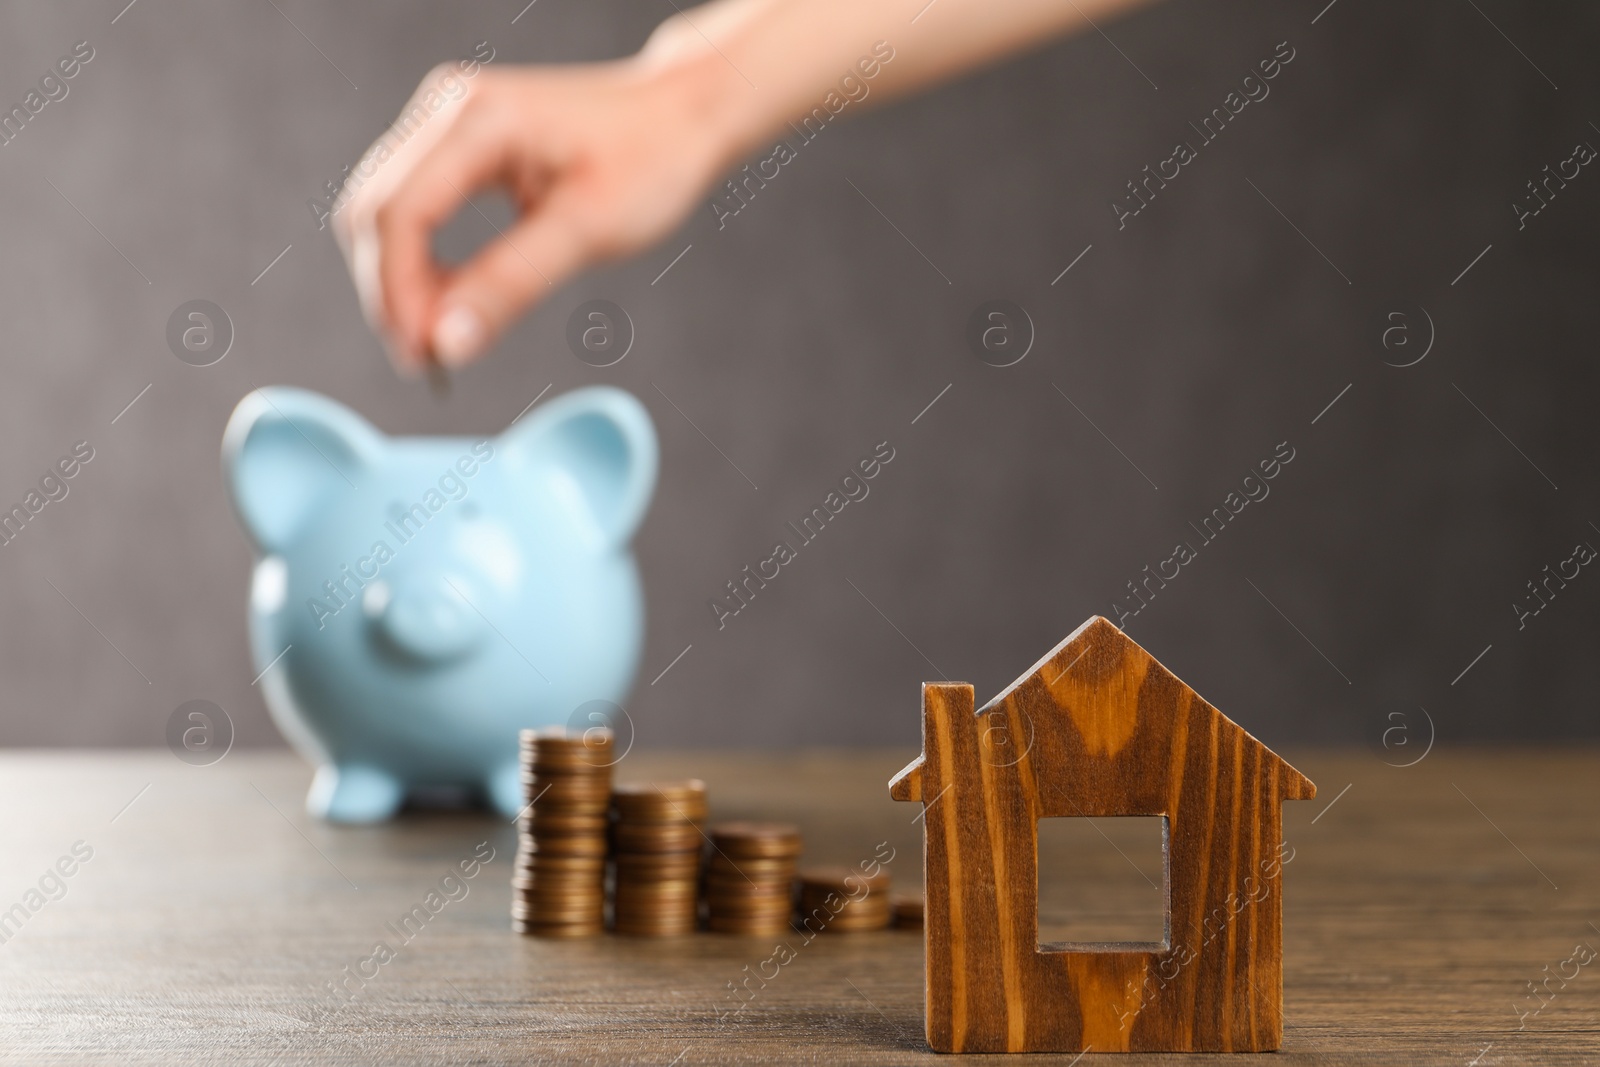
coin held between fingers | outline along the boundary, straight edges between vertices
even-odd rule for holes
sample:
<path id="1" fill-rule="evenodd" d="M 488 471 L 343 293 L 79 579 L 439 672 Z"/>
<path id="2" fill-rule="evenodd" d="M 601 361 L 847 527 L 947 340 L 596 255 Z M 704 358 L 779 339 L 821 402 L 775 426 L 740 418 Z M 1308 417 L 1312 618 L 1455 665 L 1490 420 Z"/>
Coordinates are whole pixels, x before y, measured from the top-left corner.
<path id="1" fill-rule="evenodd" d="M 487 332 L 483 319 L 475 310 L 464 305 L 458 305 L 443 313 L 432 331 L 431 344 L 438 361 L 446 365 L 460 365 L 476 355 L 486 340 Z"/>

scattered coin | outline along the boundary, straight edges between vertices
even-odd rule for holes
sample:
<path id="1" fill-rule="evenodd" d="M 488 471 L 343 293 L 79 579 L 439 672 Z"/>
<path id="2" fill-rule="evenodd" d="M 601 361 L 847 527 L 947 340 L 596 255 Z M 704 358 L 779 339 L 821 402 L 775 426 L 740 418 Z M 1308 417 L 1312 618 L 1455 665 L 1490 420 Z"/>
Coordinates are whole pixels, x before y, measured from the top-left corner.
<path id="1" fill-rule="evenodd" d="M 891 905 L 893 913 L 893 925 L 898 928 L 911 929 L 921 929 L 924 924 L 924 896 L 920 893 L 914 894 L 900 893 L 891 897 Z"/>

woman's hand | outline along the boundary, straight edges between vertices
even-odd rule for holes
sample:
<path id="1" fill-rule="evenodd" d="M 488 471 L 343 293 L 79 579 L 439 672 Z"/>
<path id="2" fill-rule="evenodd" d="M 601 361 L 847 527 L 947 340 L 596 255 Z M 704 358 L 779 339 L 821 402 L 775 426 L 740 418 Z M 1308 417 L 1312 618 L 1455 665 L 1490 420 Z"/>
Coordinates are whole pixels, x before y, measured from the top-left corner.
<path id="1" fill-rule="evenodd" d="M 385 340 L 399 370 L 415 373 L 431 355 L 450 367 L 473 360 L 524 311 L 588 264 L 640 251 L 672 231 L 727 162 L 735 139 L 730 118 L 745 86 L 729 86 L 729 73 L 703 61 L 672 61 L 669 49 L 648 49 L 628 60 L 588 65 L 496 68 L 482 64 L 467 78 L 453 64 L 437 68 L 425 78 L 397 121 L 353 169 L 332 222 L 369 321 Z M 432 234 L 484 188 L 504 188 L 519 214 L 514 223 L 462 265 L 443 265 L 432 256 Z"/>
<path id="2" fill-rule="evenodd" d="M 526 309 L 578 271 L 595 262 L 640 251 L 674 229 L 724 168 L 797 116 L 843 110 L 837 96 L 872 78 L 872 104 L 911 92 L 1130 6 L 1135 0 L 941 0 L 937 7 L 914 0 L 712 0 L 667 18 L 637 55 L 621 61 L 573 66 L 497 67 L 469 61 L 437 68 L 423 82 L 396 122 L 353 169 L 331 217 L 366 313 L 402 371 L 416 371 L 429 357 L 454 366 L 473 360 Z M 515 223 L 463 265 L 445 266 L 431 256 L 432 234 L 487 186 L 506 189 L 519 211 Z"/>

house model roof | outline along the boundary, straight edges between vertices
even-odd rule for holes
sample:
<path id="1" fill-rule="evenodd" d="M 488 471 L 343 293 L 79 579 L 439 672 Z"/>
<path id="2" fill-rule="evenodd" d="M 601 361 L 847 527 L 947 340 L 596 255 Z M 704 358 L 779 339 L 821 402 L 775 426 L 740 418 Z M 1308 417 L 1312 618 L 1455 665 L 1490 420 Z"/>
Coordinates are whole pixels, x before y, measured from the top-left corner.
<path id="1" fill-rule="evenodd" d="M 1275 777 L 1280 799 L 1312 799 L 1317 791 L 1310 780 L 1200 696 L 1106 618 L 1094 615 L 974 714 L 990 721 L 981 736 L 985 762 L 1049 759 L 1056 769 L 1156 760 L 1181 779 L 1182 766 L 1172 764 L 1174 746 L 1186 751 L 1194 731 L 1202 731 L 1209 745 L 1222 744 L 1252 754 L 1252 770 Z M 921 772 L 926 756 L 918 756 L 891 781 L 891 796 L 897 800 L 922 800 Z M 1107 814 L 1136 814 L 1128 810 Z"/>

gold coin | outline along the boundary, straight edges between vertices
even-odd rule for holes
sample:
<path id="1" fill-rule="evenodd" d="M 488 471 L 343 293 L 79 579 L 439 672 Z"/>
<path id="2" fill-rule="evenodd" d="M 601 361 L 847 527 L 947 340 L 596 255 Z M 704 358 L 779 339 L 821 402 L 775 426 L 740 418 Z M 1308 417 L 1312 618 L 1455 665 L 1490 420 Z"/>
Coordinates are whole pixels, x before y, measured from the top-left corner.
<path id="1" fill-rule="evenodd" d="M 714 848 L 730 858 L 773 858 L 797 856 L 801 852 L 802 842 L 799 828 L 793 824 L 773 822 L 736 821 L 714 825 L 709 832 Z"/>
<path id="2" fill-rule="evenodd" d="M 808 912 L 819 910 L 836 914 L 851 913 L 880 912 L 887 915 L 893 913 L 886 897 L 882 895 L 865 897 L 857 900 L 838 894 L 816 895 L 804 892 L 799 898 L 801 909 Z"/>
<path id="3" fill-rule="evenodd" d="M 902 928 L 919 928 L 924 925 L 925 903 L 922 894 L 896 894 L 891 900 L 894 926 Z"/>
<path id="4" fill-rule="evenodd" d="M 613 806 L 623 820 L 636 822 L 677 821 L 700 821 L 706 817 L 708 810 L 705 782 L 697 779 L 686 780 L 619 783 L 613 787 L 612 800 Z"/>
<path id="5" fill-rule="evenodd" d="M 835 892 L 843 896 L 859 896 L 865 893 L 869 895 L 885 891 L 889 888 L 891 879 L 888 870 L 882 868 L 873 876 L 857 869 L 845 867 L 821 867 L 801 870 L 799 876 L 803 891 Z"/>
<path id="6" fill-rule="evenodd" d="M 620 852 L 614 857 L 619 875 L 636 876 L 649 876 L 666 878 L 681 877 L 698 877 L 701 868 L 700 853 L 696 851 L 683 853 L 630 853 Z"/>
<path id="7" fill-rule="evenodd" d="M 871 895 L 857 899 L 837 893 L 824 894 L 813 892 L 802 892 L 799 897 L 802 908 L 809 910 L 819 908 L 836 913 L 848 911 L 880 911 L 886 914 L 892 912 L 886 894 Z"/>
<path id="8" fill-rule="evenodd" d="M 517 869 L 512 872 L 513 884 L 531 885 L 597 886 L 603 886 L 605 882 L 603 871 L 587 871 L 537 868 L 533 869 Z"/>
<path id="9" fill-rule="evenodd" d="M 573 813 L 553 808 L 542 808 L 536 805 L 525 819 L 526 829 L 534 835 L 582 833 L 597 835 L 604 834 L 610 825 L 605 815 Z"/>
<path id="10" fill-rule="evenodd" d="M 617 910 L 676 908 L 681 909 L 692 909 L 697 907 L 700 898 L 692 889 L 685 892 L 662 892 L 653 888 L 649 890 L 626 890 L 619 886 L 613 898 Z"/>
<path id="11" fill-rule="evenodd" d="M 688 852 L 697 851 L 704 840 L 698 828 L 693 823 L 638 823 L 618 822 L 613 829 L 613 838 L 619 852 L 638 853 Z"/>
<path id="12" fill-rule="evenodd" d="M 596 797 L 604 798 L 609 809 L 610 797 L 609 783 L 604 777 L 584 775 L 580 776 L 565 775 L 557 776 L 536 775 L 530 776 L 525 775 L 523 779 L 525 803 L 535 805 L 542 805 L 547 808 L 560 805 L 563 799 L 589 801 Z"/>
<path id="13" fill-rule="evenodd" d="M 711 866 L 733 871 L 767 871 L 791 874 L 796 870 L 796 858 L 792 856 L 781 856 L 771 857 L 738 855 L 725 852 L 713 840 L 708 862 Z"/>
<path id="14" fill-rule="evenodd" d="M 627 803 L 639 798 L 650 800 L 658 798 L 675 801 L 693 800 L 706 795 L 707 788 L 705 781 L 695 778 L 675 780 L 661 780 L 617 783 L 615 790 L 619 803 Z"/>
<path id="15" fill-rule="evenodd" d="M 699 894 L 700 885 L 697 879 L 633 879 L 618 877 L 615 883 L 618 891 L 641 892 L 659 892 L 663 894 Z"/>
<path id="16" fill-rule="evenodd" d="M 604 870 L 605 860 L 603 856 L 581 855 L 550 853 L 542 850 L 526 853 L 519 853 L 515 861 L 516 867 L 533 871 L 565 871 L 598 873 Z"/>
<path id="17" fill-rule="evenodd" d="M 554 781 L 596 783 L 605 783 L 609 789 L 612 778 L 612 769 L 609 764 L 584 762 L 582 757 L 551 760 L 542 758 L 536 759 L 525 759 L 520 765 L 520 776 L 525 781 Z"/>
<path id="18" fill-rule="evenodd" d="M 604 884 L 598 880 L 583 882 L 570 881 L 566 882 L 553 882 L 545 880 L 526 880 L 514 878 L 512 888 L 514 892 L 525 897 L 597 899 L 604 900 Z"/>
<path id="19" fill-rule="evenodd" d="M 538 887 L 513 890 L 512 898 L 513 904 L 544 907 L 555 909 L 602 908 L 605 902 L 605 895 L 601 886 L 587 887 Z"/>
<path id="20" fill-rule="evenodd" d="M 606 839 L 602 836 L 580 835 L 539 837 L 534 842 L 534 856 L 588 856 L 604 858 L 608 850 Z"/>
<path id="21" fill-rule="evenodd" d="M 614 912 L 616 924 L 623 925 L 695 924 L 698 920 L 699 911 L 696 907 L 656 908 L 652 909 L 642 908 L 618 909 Z"/>
<path id="22" fill-rule="evenodd" d="M 518 933 L 548 939 L 578 939 L 602 936 L 605 931 L 604 925 L 600 923 L 556 924 L 537 923 L 513 919 L 511 928 Z"/>
<path id="23" fill-rule="evenodd" d="M 707 912 L 710 917 L 732 920 L 754 920 L 761 919 L 771 921 L 781 920 L 787 922 L 794 916 L 793 907 L 786 904 L 778 905 L 759 905 L 748 903 L 718 902 L 708 902 Z"/>
<path id="24" fill-rule="evenodd" d="M 612 730 L 601 728 L 592 728 L 579 731 L 573 731 L 560 726 L 520 730 L 519 745 L 522 751 L 535 754 L 552 755 L 591 755 L 602 752 L 608 752 L 613 747 L 615 738 Z"/>
<path id="25" fill-rule="evenodd" d="M 592 907 L 570 907 L 528 903 L 523 901 L 513 900 L 511 915 L 524 921 L 542 923 L 600 923 L 603 919 L 603 910 L 598 902 Z"/>
<path id="26" fill-rule="evenodd" d="M 605 822 L 605 806 L 603 800 L 592 797 L 587 799 L 564 797 L 552 798 L 546 797 L 536 805 L 543 815 L 570 817 L 576 816 L 584 818 L 601 820 L 601 828 L 599 832 L 604 832 L 607 826 Z M 522 832 L 531 832 L 533 824 L 531 813 L 519 818 L 518 829 Z"/>
<path id="27" fill-rule="evenodd" d="M 859 910 L 851 904 L 835 914 L 825 907 L 808 910 L 802 907 L 800 917 L 808 929 L 847 932 L 882 929 L 888 926 L 891 920 L 891 912 L 886 908 Z"/>
<path id="28" fill-rule="evenodd" d="M 616 804 L 614 794 L 611 808 L 620 822 L 643 825 L 668 824 L 683 824 L 700 825 L 706 821 L 710 810 L 704 805 L 694 805 L 685 803 L 662 804 L 653 808 L 641 805 L 625 808 Z"/>
<path id="29" fill-rule="evenodd" d="M 731 885 L 789 885 L 794 881 L 795 873 L 792 866 L 773 867 L 764 865 L 758 866 L 747 864 L 736 867 L 728 864 L 713 861 L 707 865 L 706 876 L 708 880 L 724 882 Z"/>
<path id="30" fill-rule="evenodd" d="M 786 917 L 782 919 L 765 919 L 749 921 L 740 919 L 722 918 L 713 915 L 708 921 L 708 929 L 715 932 L 746 936 L 779 936 L 792 933 L 793 929 Z"/>
<path id="31" fill-rule="evenodd" d="M 658 893 L 648 890 L 619 891 L 613 898 L 619 914 L 625 911 L 694 911 L 699 909 L 701 897 L 695 892 L 676 892 Z"/>
<path id="32" fill-rule="evenodd" d="M 555 764 L 544 762 L 536 764 L 525 760 L 521 765 L 519 778 L 525 789 L 531 790 L 530 796 L 545 785 L 558 782 L 567 783 L 581 783 L 587 785 L 604 785 L 609 793 L 611 778 L 611 768 L 605 764 L 595 765 L 581 763 Z"/>
<path id="33" fill-rule="evenodd" d="M 620 890 L 625 888 L 632 891 L 660 890 L 666 892 L 686 892 L 699 894 L 700 889 L 700 881 L 693 877 L 665 878 L 650 877 L 646 878 L 624 876 L 619 873 L 615 880 L 616 887 Z"/>
<path id="34" fill-rule="evenodd" d="M 825 896 L 808 894 L 800 895 L 800 901 L 802 908 L 807 910 L 818 909 L 835 913 L 860 912 L 879 912 L 890 914 L 892 910 L 886 896 L 882 895 L 864 897 L 858 900 L 838 894 L 830 894 Z"/>
<path id="35" fill-rule="evenodd" d="M 709 871 L 705 880 L 708 890 L 726 891 L 732 893 L 755 892 L 781 892 L 788 896 L 793 885 L 793 879 L 789 877 L 780 878 L 751 876 L 739 873 L 728 873 L 720 871 Z"/>

